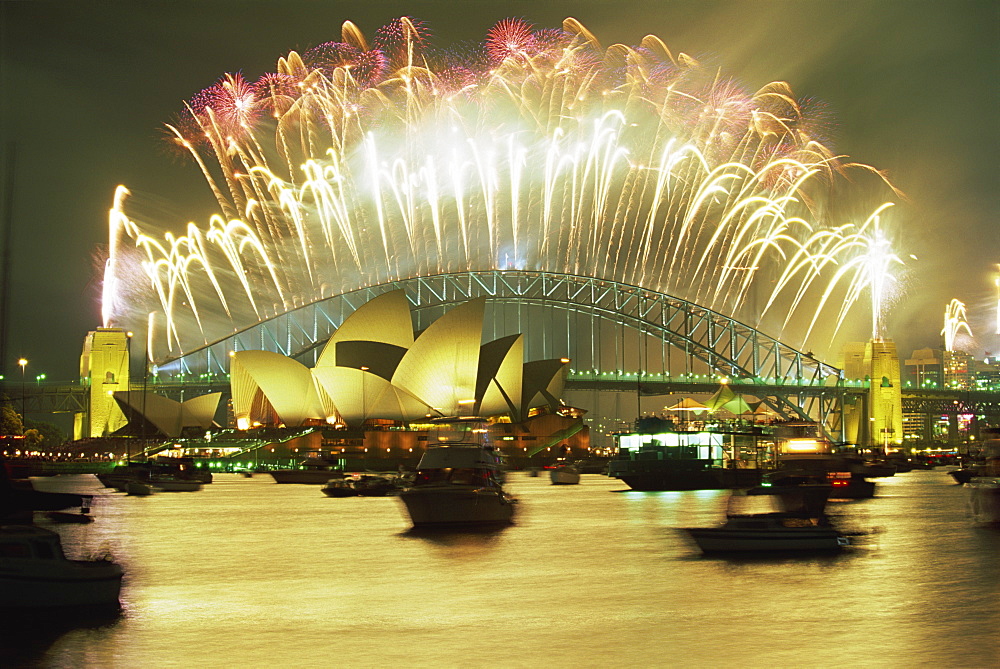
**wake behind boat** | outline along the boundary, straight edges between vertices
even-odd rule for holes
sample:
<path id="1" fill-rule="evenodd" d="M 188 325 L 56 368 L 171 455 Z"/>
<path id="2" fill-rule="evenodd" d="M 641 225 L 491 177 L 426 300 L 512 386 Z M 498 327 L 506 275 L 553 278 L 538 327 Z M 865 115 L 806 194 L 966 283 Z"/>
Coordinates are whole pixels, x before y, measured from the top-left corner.
<path id="1" fill-rule="evenodd" d="M 503 464 L 501 456 L 487 441 L 487 432 L 483 418 L 469 418 L 441 419 L 436 443 L 429 445 L 418 465 L 416 476 L 411 487 L 399 494 L 415 528 L 439 527 L 461 527 L 509 524 L 513 519 L 515 500 L 503 488 Z"/>

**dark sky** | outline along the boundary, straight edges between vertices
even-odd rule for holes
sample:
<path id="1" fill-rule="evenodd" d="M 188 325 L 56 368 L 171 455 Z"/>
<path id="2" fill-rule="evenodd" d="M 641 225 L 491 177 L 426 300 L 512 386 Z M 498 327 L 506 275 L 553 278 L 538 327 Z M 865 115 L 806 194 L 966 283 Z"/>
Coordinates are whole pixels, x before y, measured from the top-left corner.
<path id="1" fill-rule="evenodd" d="M 45 372 L 50 379 L 75 379 L 83 336 L 100 323 L 100 274 L 94 263 L 95 250 L 107 242 L 107 213 L 116 184 L 172 202 L 187 220 L 206 221 L 210 212 L 207 188 L 195 168 L 164 150 L 162 128 L 185 101 L 227 72 L 243 71 L 250 80 L 269 70 L 286 52 L 339 38 L 341 22 L 351 19 L 369 36 L 390 19 L 406 14 L 427 21 L 439 42 L 479 41 L 499 18 L 522 17 L 540 27 L 558 27 L 567 15 L 579 19 L 604 44 L 637 44 L 648 32 L 660 36 L 674 52 L 683 51 L 718 67 L 753 91 L 774 79 L 788 81 L 798 96 L 820 101 L 832 119 L 831 142 L 836 151 L 885 170 L 911 200 L 893 213 L 897 254 L 912 255 L 904 280 L 906 290 L 888 318 L 889 332 L 905 355 L 917 346 L 938 346 L 945 305 L 954 297 L 966 303 L 976 340 L 969 351 L 1000 353 L 993 279 L 1000 254 L 998 159 L 1000 4 L 993 0 L 664 0 L 629 2 L 481 2 L 473 1 L 355 2 L 279 0 L 256 1 L 62 2 L 0 0 L 0 78 L 5 200 L 13 196 L 7 372 L 16 374 L 18 356 L 31 360 L 29 375 Z M 13 164 L 13 190 L 8 189 L 7 166 Z"/>

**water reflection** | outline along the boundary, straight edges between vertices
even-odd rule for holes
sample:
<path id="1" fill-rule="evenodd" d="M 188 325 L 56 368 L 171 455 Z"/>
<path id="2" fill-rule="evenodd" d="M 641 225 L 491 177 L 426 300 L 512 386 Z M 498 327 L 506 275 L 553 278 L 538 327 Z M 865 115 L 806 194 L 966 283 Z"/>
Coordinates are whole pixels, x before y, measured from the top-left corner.
<path id="1" fill-rule="evenodd" d="M 262 477 L 222 476 L 199 492 L 136 498 L 110 493 L 95 503 L 95 523 L 57 528 L 69 550 L 86 551 L 107 542 L 127 568 L 122 597 L 127 614 L 90 628 L 42 626 L 23 637 L 4 636 L 1 666 L 299 666 L 312 664 L 438 666 L 456 664 L 470 652 L 469 641 L 489 631 L 488 644 L 502 648 L 501 665 L 646 666 L 673 661 L 689 666 L 872 666 L 955 666 L 954 648 L 984 648 L 983 629 L 998 630 L 997 577 L 1000 572 L 1000 531 L 973 527 L 965 514 L 965 491 L 953 485 L 945 472 L 925 471 L 880 480 L 876 498 L 834 507 L 838 526 L 857 530 L 856 546 L 838 555 L 706 558 L 675 528 L 709 526 L 722 522 L 727 492 L 608 494 L 623 487 L 618 481 L 587 474 L 579 486 L 553 486 L 543 477 L 512 476 L 509 486 L 521 500 L 515 525 L 476 532 L 414 531 L 397 501 L 390 498 L 327 499 L 315 486 L 280 486 Z"/>
<path id="2" fill-rule="evenodd" d="M 110 628 L 123 619 L 125 614 L 121 607 L 79 607 L 57 611 L 31 610 L 3 611 L 3 622 L 0 626 L 0 667 L 36 666 L 52 645 L 62 637 L 76 630 L 85 636 L 88 630 L 98 630 Z"/>
<path id="3" fill-rule="evenodd" d="M 510 526 L 502 527 L 471 527 L 458 529 L 438 528 L 411 528 L 399 534 L 400 537 L 423 540 L 440 546 L 487 547 L 496 543 Z"/>

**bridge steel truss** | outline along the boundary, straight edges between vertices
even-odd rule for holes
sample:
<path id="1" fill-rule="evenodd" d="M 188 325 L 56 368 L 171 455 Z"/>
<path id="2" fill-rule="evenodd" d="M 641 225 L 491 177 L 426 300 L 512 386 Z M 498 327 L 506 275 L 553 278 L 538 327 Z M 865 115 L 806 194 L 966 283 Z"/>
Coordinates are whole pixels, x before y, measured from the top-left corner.
<path id="1" fill-rule="evenodd" d="M 736 383 L 760 386 L 760 398 L 779 414 L 789 418 L 817 420 L 839 434 L 843 372 L 725 315 L 666 294 L 613 281 L 566 274 L 517 270 L 466 271 L 413 278 L 362 288 L 295 309 L 205 346 L 158 362 L 158 370 L 176 379 L 207 379 L 228 373 L 229 353 L 240 350 L 269 350 L 313 364 L 323 344 L 347 316 L 370 299 L 395 289 L 405 289 L 420 330 L 451 306 L 485 295 L 493 310 L 494 337 L 526 331 L 526 353 L 529 359 L 570 356 L 575 370 L 598 374 L 614 357 L 613 367 L 621 373 L 627 361 L 643 378 L 679 381 L 724 377 Z M 644 365 L 640 348 L 648 348 L 651 342 L 662 345 L 660 371 L 654 372 Z M 538 322 L 539 309 L 562 311 L 565 327 L 548 328 Z M 546 329 L 542 341 L 529 344 L 530 330 Z M 590 333 L 576 331 L 589 323 Z"/>

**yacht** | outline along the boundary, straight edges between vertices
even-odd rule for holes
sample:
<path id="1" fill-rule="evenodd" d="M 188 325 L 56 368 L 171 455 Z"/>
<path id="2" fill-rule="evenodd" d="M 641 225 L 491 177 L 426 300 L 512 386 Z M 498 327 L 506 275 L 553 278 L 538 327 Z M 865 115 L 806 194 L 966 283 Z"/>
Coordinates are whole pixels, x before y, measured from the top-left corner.
<path id="1" fill-rule="evenodd" d="M 0 527 L 0 609 L 43 609 L 50 610 L 68 607 L 95 606 L 119 606 L 119 595 L 123 571 L 119 565 L 109 560 L 70 560 L 64 555 L 59 534 L 40 527 L 24 525 L 9 525 Z"/>
<path id="2" fill-rule="evenodd" d="M 440 420 L 435 442 L 430 442 L 418 465 L 416 475 L 411 486 L 399 494 L 415 528 L 434 527 L 453 527 L 509 524 L 513 518 L 516 500 L 503 489 L 504 467 L 502 456 L 488 441 L 488 434 L 484 419 L 468 417 Z"/>

